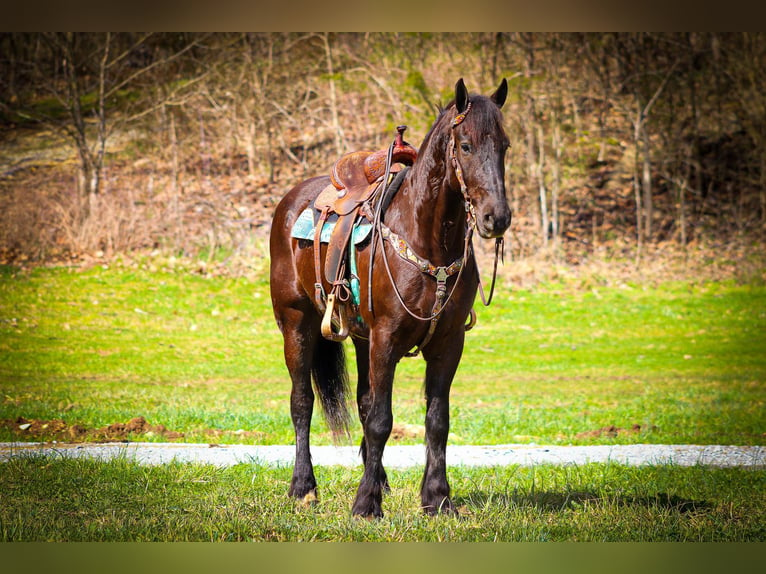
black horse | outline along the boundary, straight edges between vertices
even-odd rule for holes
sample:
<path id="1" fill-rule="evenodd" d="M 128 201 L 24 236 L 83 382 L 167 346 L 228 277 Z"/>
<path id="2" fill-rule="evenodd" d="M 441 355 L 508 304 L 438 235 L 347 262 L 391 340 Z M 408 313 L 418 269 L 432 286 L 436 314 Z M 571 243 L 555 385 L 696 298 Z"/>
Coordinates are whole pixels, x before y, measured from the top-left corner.
<path id="1" fill-rule="evenodd" d="M 463 351 L 466 328 L 480 281 L 470 240 L 474 229 L 483 238 L 502 238 L 512 219 L 505 191 L 504 158 L 509 142 L 503 128 L 501 109 L 508 93 L 505 79 L 491 96 L 469 94 L 461 78 L 456 85 L 454 101 L 441 110 L 397 193 L 390 198 L 372 239 L 356 249 L 361 302 L 353 311 L 359 318 L 349 328 L 356 349 L 358 377 L 357 403 L 364 434 L 360 450 L 365 466 L 353 506 L 353 515 L 382 517 L 382 493 L 389 486 L 381 458 L 393 425 L 392 394 L 395 368 L 400 359 L 417 346 L 426 361 L 426 463 L 421 489 L 422 508 L 426 513 L 455 512 L 446 475 L 446 446 L 449 429 L 449 390 Z M 291 415 L 296 437 L 296 458 L 290 489 L 291 496 L 307 501 L 315 500 L 317 487 L 310 455 L 309 432 L 314 400 L 312 377 L 328 424 L 336 432 L 347 431 L 349 418 L 346 399 L 348 379 L 342 343 L 321 336 L 322 305 L 316 301 L 315 244 L 290 236 L 295 221 L 329 183 L 329 177 L 317 177 L 302 182 L 288 192 L 276 208 L 270 239 L 272 300 L 275 317 L 284 338 L 284 356 L 292 380 Z"/>

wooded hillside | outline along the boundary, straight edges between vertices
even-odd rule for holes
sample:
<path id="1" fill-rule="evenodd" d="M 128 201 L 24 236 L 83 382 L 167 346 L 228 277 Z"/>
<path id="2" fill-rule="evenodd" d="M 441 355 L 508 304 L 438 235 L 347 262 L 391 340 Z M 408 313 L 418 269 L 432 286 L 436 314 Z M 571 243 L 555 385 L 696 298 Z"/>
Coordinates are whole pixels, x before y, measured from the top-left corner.
<path id="1" fill-rule="evenodd" d="M 417 147 L 436 116 L 436 105 L 447 103 L 460 76 L 472 91 L 488 93 L 502 76 L 509 79 L 510 95 L 503 112 L 512 146 L 507 159 L 508 189 L 515 220 L 508 234 L 509 256 L 516 262 L 531 258 L 575 266 L 592 258 L 629 260 L 638 269 L 672 254 L 707 253 L 708 260 L 726 259 L 734 271 L 754 262 L 761 276 L 766 224 L 766 35 L 742 33 L 477 33 L 453 34 L 306 33 L 180 34 L 5 33 L 0 36 L 0 259 L 4 262 L 64 260 L 153 249 L 169 254 L 211 258 L 222 253 L 244 259 L 262 256 L 274 204 L 299 179 L 327 172 L 334 159 L 348 150 L 386 148 L 400 123 L 410 126 L 405 138 Z"/>

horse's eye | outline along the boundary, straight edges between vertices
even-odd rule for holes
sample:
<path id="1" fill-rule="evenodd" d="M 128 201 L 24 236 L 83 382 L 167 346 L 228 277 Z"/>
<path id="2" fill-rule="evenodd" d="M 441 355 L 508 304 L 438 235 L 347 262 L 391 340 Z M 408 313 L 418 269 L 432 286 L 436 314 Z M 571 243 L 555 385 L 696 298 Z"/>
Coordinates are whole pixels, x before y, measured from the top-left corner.
<path id="1" fill-rule="evenodd" d="M 470 153 L 471 151 L 471 146 L 469 143 L 465 142 L 464 142 L 462 143 L 461 144 L 461 150 L 465 153 Z"/>

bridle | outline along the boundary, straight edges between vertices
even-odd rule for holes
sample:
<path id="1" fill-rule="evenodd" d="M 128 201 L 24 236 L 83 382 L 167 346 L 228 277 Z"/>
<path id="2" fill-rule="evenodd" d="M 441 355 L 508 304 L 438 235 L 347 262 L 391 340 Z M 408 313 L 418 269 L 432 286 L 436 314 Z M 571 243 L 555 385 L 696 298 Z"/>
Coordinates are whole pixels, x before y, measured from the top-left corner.
<path id="1" fill-rule="evenodd" d="M 457 115 L 453 120 L 450 132 L 450 141 L 448 147 L 449 157 L 459 183 L 464 200 L 466 211 L 468 215 L 468 228 L 475 227 L 476 218 L 475 215 L 475 210 L 471 202 L 463 175 L 462 169 L 457 157 L 457 144 L 455 138 L 455 130 L 464 120 L 471 109 L 473 103 L 469 102 L 465 110 Z"/>
<path id="2" fill-rule="evenodd" d="M 442 313 L 456 291 L 472 249 L 472 238 L 476 223 L 475 209 L 472 203 L 457 154 L 454 129 L 462 123 L 471 110 L 472 105 L 469 101 L 466 108 L 453 119 L 450 132 L 450 142 L 448 148 L 449 159 L 459 183 L 464 202 L 466 214 L 466 230 L 462 255 L 450 264 L 445 266 L 436 266 L 426 259 L 416 254 L 405 240 L 388 228 L 382 221 L 382 205 L 386 197 L 386 187 L 382 191 L 380 200 L 374 216 L 374 228 L 383 240 L 387 240 L 400 258 L 414 265 L 422 272 L 435 278 L 437 283 L 435 302 L 430 315 L 422 316 L 411 309 L 405 302 L 397 286 L 391 270 L 386 250 L 382 248 L 382 259 L 395 295 L 402 306 L 409 315 L 418 320 L 430 322 L 429 329 L 424 339 L 415 350 L 406 355 L 415 356 L 430 342 Z M 484 306 L 489 306 L 492 300 L 496 280 L 498 260 L 503 258 L 503 237 L 496 238 L 494 267 L 489 297 L 485 296 L 478 265 L 475 261 L 480 293 Z M 384 187 L 388 184 L 389 178 L 392 144 L 388 157 L 384 179 Z M 475 311 L 471 308 L 469 323 L 465 326 L 467 332 L 476 324 Z M 457 276 L 451 290 L 447 293 L 447 279 L 456 274 Z M 372 310 L 371 293 L 370 289 L 370 310 Z"/>
<path id="3" fill-rule="evenodd" d="M 454 118 L 450 134 L 449 153 L 450 159 L 461 189 L 464 200 L 465 208 L 467 216 L 466 237 L 466 246 L 473 240 L 471 236 L 476 226 L 476 218 L 475 209 L 471 201 L 465 181 L 463 176 L 463 172 L 457 157 L 457 145 L 454 133 L 455 128 L 462 123 L 472 107 L 472 103 L 469 101 L 465 110 Z M 504 237 L 497 237 L 495 243 L 495 248 L 494 265 L 489 297 L 485 297 L 481 276 L 478 272 L 478 264 L 477 267 L 477 272 L 479 279 L 479 290 L 484 306 L 489 306 L 492 301 L 496 279 L 498 260 L 504 261 Z"/>

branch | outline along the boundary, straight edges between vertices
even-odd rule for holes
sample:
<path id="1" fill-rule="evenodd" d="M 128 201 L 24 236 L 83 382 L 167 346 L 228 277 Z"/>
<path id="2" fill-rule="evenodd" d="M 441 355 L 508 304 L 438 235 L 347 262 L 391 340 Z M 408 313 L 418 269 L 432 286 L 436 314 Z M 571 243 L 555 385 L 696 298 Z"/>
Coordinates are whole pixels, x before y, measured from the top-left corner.
<path id="1" fill-rule="evenodd" d="M 644 108 L 641 114 L 641 121 L 643 121 L 649 114 L 653 106 L 657 100 L 664 89 L 670 77 L 675 69 L 678 65 L 681 60 L 677 59 L 668 71 L 664 78 L 662 82 L 652 97 Z"/>
<path id="2" fill-rule="evenodd" d="M 151 32 L 142 37 L 129 48 L 124 51 L 107 65 L 107 69 L 115 65 L 132 53 L 135 49 L 146 41 L 150 37 L 155 33 Z"/>
<path id="3" fill-rule="evenodd" d="M 179 51 L 162 60 L 156 61 L 132 74 L 109 90 L 105 96 L 109 98 L 126 85 L 145 73 L 154 68 L 168 63 L 176 59 L 194 47 L 198 45 L 200 40 L 195 40 Z M 207 33 L 202 39 L 206 38 L 211 33 Z"/>
<path id="4" fill-rule="evenodd" d="M 145 116 L 165 106 L 177 106 L 182 105 L 187 102 L 185 98 L 176 102 L 172 100 L 178 93 L 206 78 L 210 73 L 208 70 L 201 75 L 189 81 L 182 86 L 178 88 L 161 101 L 158 103 L 140 112 L 124 118 L 123 123 L 128 123 Z"/>

